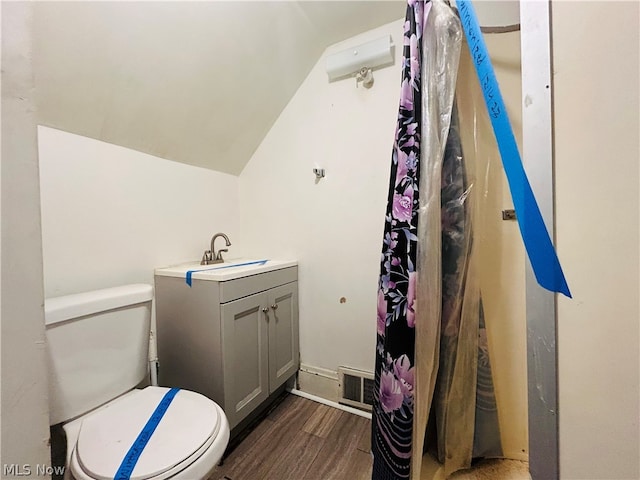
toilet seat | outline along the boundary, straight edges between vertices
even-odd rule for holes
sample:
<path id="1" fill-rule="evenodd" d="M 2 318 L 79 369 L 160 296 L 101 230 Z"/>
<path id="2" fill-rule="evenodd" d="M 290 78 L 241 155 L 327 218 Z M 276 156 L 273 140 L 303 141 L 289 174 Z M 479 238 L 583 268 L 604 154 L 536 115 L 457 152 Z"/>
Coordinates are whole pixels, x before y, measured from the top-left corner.
<path id="1" fill-rule="evenodd" d="M 87 478 L 99 480 L 113 479 L 124 458 L 163 397 L 169 389 L 162 387 L 147 387 L 119 398 L 83 418 L 70 463 L 71 472 L 75 478 Z M 171 477 L 195 462 L 210 448 L 220 431 L 222 422 L 220 409 L 213 401 L 195 392 L 180 390 L 173 399 L 142 452 L 131 474 L 131 480 L 159 480 Z"/>

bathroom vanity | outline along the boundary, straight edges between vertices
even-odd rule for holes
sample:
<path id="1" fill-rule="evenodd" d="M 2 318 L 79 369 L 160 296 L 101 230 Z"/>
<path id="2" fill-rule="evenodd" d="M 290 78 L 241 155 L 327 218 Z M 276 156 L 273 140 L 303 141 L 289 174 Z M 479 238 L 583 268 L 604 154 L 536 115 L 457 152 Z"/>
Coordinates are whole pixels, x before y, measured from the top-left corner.
<path id="1" fill-rule="evenodd" d="M 159 384 L 179 387 L 202 393 L 221 405 L 227 416 L 232 429 L 281 387 L 299 368 L 297 265 L 295 261 L 261 261 L 246 260 L 208 266 L 194 264 L 155 269 L 156 326 L 159 364 Z M 186 282 L 189 276 L 191 286 Z"/>

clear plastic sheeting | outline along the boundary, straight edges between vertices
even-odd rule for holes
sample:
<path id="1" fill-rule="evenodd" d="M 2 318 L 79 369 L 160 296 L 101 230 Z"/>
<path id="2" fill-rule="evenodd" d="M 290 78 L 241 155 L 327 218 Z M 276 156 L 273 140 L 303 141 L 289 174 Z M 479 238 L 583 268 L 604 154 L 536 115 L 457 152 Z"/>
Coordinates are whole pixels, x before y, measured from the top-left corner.
<path id="1" fill-rule="evenodd" d="M 432 452 L 444 466 L 446 477 L 458 470 L 470 467 L 472 458 L 502 456 L 480 289 L 478 249 L 474 242 L 472 228 L 481 213 L 487 192 L 476 188 L 475 158 L 476 154 L 476 108 L 485 108 L 477 103 L 463 111 L 474 111 L 474 117 L 464 116 L 463 136 L 456 101 L 456 86 L 463 36 L 463 31 L 456 13 L 442 0 L 433 0 L 423 37 L 423 87 L 422 142 L 418 231 L 416 335 L 416 402 L 413 435 L 412 480 L 420 479 L 422 451 Z M 473 99 L 466 92 L 461 96 L 458 91 L 457 102 Z M 467 139 L 471 130 L 474 141 L 470 143 Z"/>
<path id="2" fill-rule="evenodd" d="M 412 479 L 419 480 L 425 439 L 426 427 L 434 394 L 439 363 L 441 324 L 442 265 L 440 260 L 442 251 L 441 228 L 441 181 L 442 165 L 453 109 L 456 81 L 462 41 L 462 29 L 458 17 L 443 0 L 434 0 L 424 29 L 422 74 L 423 82 L 422 105 L 422 137 L 420 190 L 421 194 L 418 224 L 418 236 L 416 310 L 416 377 L 415 392 L 416 400 L 413 435 Z"/>
<path id="3" fill-rule="evenodd" d="M 505 326 L 503 322 L 496 323 L 497 306 L 505 303 L 505 292 L 493 284 L 500 281 L 490 260 L 502 249 L 499 230 L 493 224 L 503 222 L 495 216 L 501 207 L 503 172 L 484 99 L 478 81 L 470 73 L 473 68 L 468 49 L 464 48 L 460 59 L 459 78 L 474 79 L 470 81 L 458 81 L 456 89 L 460 143 L 467 188 L 466 235 L 469 241 L 466 257 L 469 267 L 465 283 L 461 315 L 460 338 L 463 338 L 464 328 L 471 329 L 466 335 L 467 343 L 459 339 L 454 346 L 460 350 L 472 351 L 474 343 L 478 357 L 468 356 L 473 361 L 464 369 L 456 370 L 455 374 L 460 382 L 467 376 L 476 382 L 473 391 L 465 390 L 465 396 L 455 389 L 449 395 L 449 402 L 463 404 L 470 409 L 469 400 L 465 397 L 470 392 L 474 409 L 472 458 L 494 458 L 503 456 L 495 388 L 491 363 L 494 351 L 490 352 L 489 337 L 497 338 L 497 331 L 488 336 L 484 313 L 489 310 L 492 314 L 490 319 L 494 327 Z M 453 437 L 447 441 L 446 456 L 439 448 L 439 459 L 444 462 L 447 475 L 458 469 L 469 467 L 471 459 L 467 456 L 449 458 L 450 453 L 461 439 Z M 510 361 L 514 361 L 512 344 L 509 349 Z M 517 282 L 510 285 L 517 289 Z"/>

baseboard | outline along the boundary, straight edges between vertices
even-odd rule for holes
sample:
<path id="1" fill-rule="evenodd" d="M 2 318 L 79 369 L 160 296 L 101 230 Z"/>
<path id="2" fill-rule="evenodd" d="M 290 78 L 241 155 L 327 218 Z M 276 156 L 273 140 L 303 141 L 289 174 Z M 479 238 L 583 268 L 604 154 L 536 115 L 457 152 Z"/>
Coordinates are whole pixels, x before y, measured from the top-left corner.
<path id="1" fill-rule="evenodd" d="M 372 417 L 371 413 L 331 401 L 325 399 L 321 397 L 304 392 L 299 390 L 293 389 L 287 389 L 290 393 L 316 402 L 360 416 L 370 419 Z"/>
<path id="2" fill-rule="evenodd" d="M 332 370 L 301 363 L 299 370 L 307 373 L 333 380 L 338 381 L 338 376 L 337 371 Z"/>
<path id="3" fill-rule="evenodd" d="M 332 402 L 336 403 L 340 397 L 340 390 L 337 372 L 322 368 L 301 364 L 298 374 L 298 390 Z"/>

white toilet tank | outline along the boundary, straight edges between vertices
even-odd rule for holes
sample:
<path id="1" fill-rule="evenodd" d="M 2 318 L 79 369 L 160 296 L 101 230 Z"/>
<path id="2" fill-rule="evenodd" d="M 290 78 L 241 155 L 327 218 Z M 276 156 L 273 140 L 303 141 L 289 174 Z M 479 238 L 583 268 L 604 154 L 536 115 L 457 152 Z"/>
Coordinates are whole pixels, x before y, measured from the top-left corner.
<path id="1" fill-rule="evenodd" d="M 45 299 L 45 317 L 49 372 L 49 400 L 51 425 L 69 420 L 85 413 L 132 389 L 142 381 L 148 372 L 148 352 L 151 314 L 152 286 L 144 284 L 135 284 L 54 298 Z"/>

